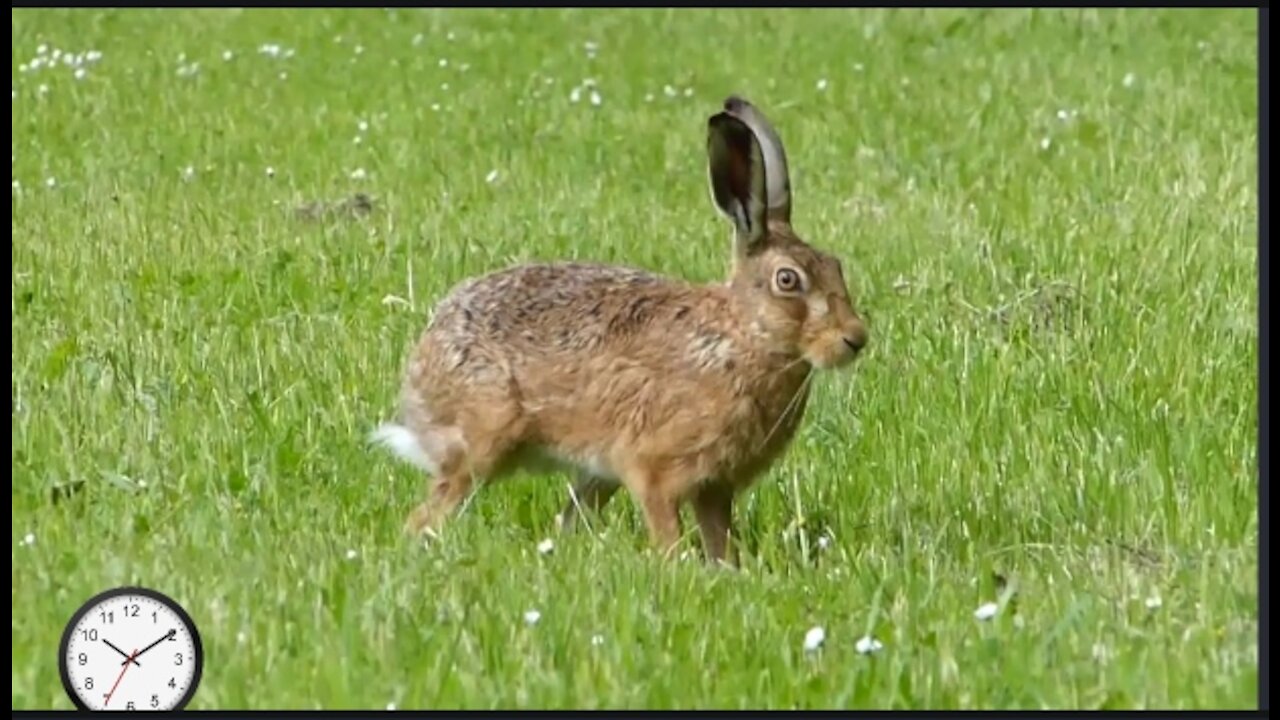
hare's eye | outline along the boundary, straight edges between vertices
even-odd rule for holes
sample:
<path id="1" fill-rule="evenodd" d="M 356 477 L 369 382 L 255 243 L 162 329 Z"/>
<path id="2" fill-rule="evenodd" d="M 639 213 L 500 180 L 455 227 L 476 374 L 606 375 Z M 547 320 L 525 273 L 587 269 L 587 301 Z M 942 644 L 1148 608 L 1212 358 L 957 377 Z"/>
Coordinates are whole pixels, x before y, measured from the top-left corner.
<path id="1" fill-rule="evenodd" d="M 791 292 L 799 289 L 801 282 L 800 276 L 795 270 L 788 268 L 782 268 L 777 271 L 775 278 L 776 285 L 780 291 Z"/>

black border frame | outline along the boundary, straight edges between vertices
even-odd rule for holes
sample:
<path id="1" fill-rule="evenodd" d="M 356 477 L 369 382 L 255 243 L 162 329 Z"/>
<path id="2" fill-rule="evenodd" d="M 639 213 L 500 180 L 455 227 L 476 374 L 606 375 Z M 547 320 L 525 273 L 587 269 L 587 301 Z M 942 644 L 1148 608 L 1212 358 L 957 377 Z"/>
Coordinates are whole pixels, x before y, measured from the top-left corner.
<path id="1" fill-rule="evenodd" d="M 1223 3 L 1104 3 L 1091 5 L 1071 0 L 1052 0 L 1037 5 L 989 0 L 957 7 L 977 8 L 1084 7 L 1151 9 L 1207 7 L 1253 9 L 1257 10 L 1258 187 L 1258 371 L 1258 511 L 1258 692 L 1256 708 L 1248 710 L 1178 710 L 1179 715 L 1214 717 L 1240 717 L 1269 716 L 1269 511 L 1270 429 L 1268 364 L 1271 358 L 1268 327 L 1270 293 L 1267 284 L 1270 274 L 1268 190 L 1269 185 L 1269 39 L 1269 3 L 1264 0 L 1229 0 Z M 154 598 L 173 608 L 191 629 L 196 651 L 197 670 L 192 685 L 174 712 L 183 710 L 193 697 L 203 675 L 203 649 L 196 626 L 181 605 L 161 594 L 143 587 L 108 589 L 86 602 L 70 620 L 59 645 L 59 669 L 64 688 L 80 711 L 48 709 L 11 710 L 11 717 L 76 717 L 85 711 L 70 688 L 64 662 L 70 631 L 92 604 L 127 590 Z M 1081 710 L 1027 710 L 793 711 L 789 714 L 839 715 L 856 713 L 873 716 L 882 715 L 995 714 L 1009 716 L 1065 715 L 1101 713 L 1106 716 L 1147 715 L 1152 710 L 1091 711 Z M 385 710 L 328 710 L 214 709 L 189 711 L 212 717 L 293 716 L 351 717 L 384 716 Z M 78 0 L 64 4 L 19 0 L 11 4 L 11 10 L 22 9 L 143 7 L 158 8 L 184 6 L 159 4 L 137 5 Z M 688 8 L 758 8 L 885 7 L 845 1 L 784 5 L 693 3 Z M 589 710 L 510 710 L 503 711 L 403 710 L 400 715 L 520 713 L 565 715 L 595 713 Z M 359 7 L 325 2 L 311 4 L 278 0 L 261 5 L 231 3 L 217 0 L 198 6 L 204 8 L 256 7 L 261 8 Z M 629 6 L 614 4 L 532 3 L 507 0 L 499 4 L 481 6 L 490 9 L 538 8 L 617 8 Z M 608 710 L 600 714 L 641 716 L 674 711 Z M 377 7 L 396 8 L 424 7 L 423 3 L 395 0 Z M 702 712 L 711 715 L 756 715 L 767 711 L 710 711 Z M 897 7 L 925 8 L 950 7 L 936 3 L 908 3 Z M 429 7 L 462 9 L 468 5 L 447 2 Z M 675 7 L 679 5 L 641 4 L 630 8 Z"/>
<path id="2" fill-rule="evenodd" d="M 204 654 L 202 642 L 197 626 L 188 612 L 178 603 L 170 597 L 152 589 L 138 586 L 121 586 L 98 593 L 83 603 L 70 618 L 63 632 L 58 649 L 58 669 L 64 690 L 78 711 L 87 712 L 91 711 L 82 701 L 74 689 L 69 674 L 67 663 L 67 651 L 73 630 L 80 621 L 91 609 L 105 601 L 118 597 L 143 596 L 161 603 L 174 612 L 186 626 L 193 640 L 195 669 L 190 683 L 177 704 L 166 712 L 182 711 L 192 700 L 202 680 L 204 665 Z"/>

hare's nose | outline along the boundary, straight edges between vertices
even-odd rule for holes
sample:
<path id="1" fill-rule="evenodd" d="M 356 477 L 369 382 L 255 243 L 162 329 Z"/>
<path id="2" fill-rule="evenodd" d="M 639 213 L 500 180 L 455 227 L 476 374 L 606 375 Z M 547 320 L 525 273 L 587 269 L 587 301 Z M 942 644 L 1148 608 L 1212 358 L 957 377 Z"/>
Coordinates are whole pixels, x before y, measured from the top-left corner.
<path id="1" fill-rule="evenodd" d="M 844 342 L 854 353 L 858 353 L 862 351 L 868 342 L 868 333 L 864 326 L 858 325 L 848 334 L 843 338 Z"/>

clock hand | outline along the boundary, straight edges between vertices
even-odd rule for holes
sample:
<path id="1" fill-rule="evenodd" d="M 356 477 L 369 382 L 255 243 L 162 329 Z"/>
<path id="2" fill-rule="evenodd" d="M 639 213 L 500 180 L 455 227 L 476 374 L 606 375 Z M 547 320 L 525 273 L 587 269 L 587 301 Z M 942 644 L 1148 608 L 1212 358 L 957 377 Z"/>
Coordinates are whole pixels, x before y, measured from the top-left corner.
<path id="1" fill-rule="evenodd" d="M 170 629 L 160 638 L 136 653 L 133 657 L 136 657 L 146 653 L 153 648 L 176 634 L 176 629 Z M 129 658 L 126 663 L 130 660 L 134 658 Z"/>
<path id="2" fill-rule="evenodd" d="M 103 704 L 104 709 L 108 705 L 111 698 L 129 668 L 129 662 L 133 661 L 140 653 L 135 649 L 131 655 L 127 656 L 125 663 L 123 663 L 124 667 L 111 689 L 107 694 Z"/>
<path id="3" fill-rule="evenodd" d="M 140 664 L 119 648 L 108 640 L 103 637 L 103 642 L 107 645 L 114 651 L 135 665 L 140 667 Z"/>

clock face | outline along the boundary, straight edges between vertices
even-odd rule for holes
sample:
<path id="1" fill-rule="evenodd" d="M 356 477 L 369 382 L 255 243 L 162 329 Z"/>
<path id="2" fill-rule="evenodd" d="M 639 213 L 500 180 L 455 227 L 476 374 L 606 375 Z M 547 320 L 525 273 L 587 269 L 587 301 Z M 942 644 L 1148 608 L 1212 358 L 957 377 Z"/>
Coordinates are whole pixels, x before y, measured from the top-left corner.
<path id="1" fill-rule="evenodd" d="M 73 616 L 64 633 L 60 649 L 59 664 L 64 687 L 77 707 L 84 710 L 177 710 L 185 706 L 199 685 L 203 664 L 203 651 L 197 630 L 189 615 L 171 599 L 154 591 L 142 588 L 119 588 L 101 594 L 91 599 Z"/>

